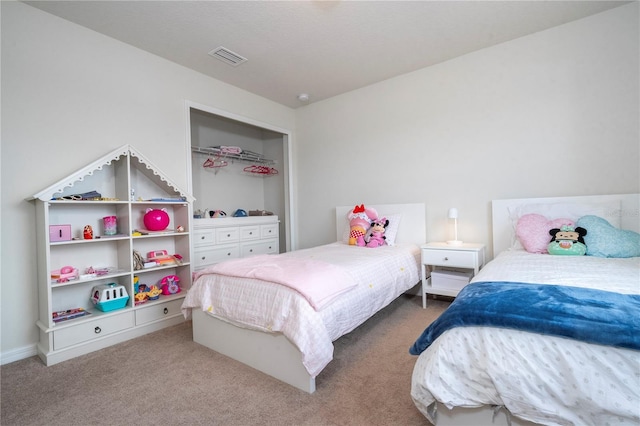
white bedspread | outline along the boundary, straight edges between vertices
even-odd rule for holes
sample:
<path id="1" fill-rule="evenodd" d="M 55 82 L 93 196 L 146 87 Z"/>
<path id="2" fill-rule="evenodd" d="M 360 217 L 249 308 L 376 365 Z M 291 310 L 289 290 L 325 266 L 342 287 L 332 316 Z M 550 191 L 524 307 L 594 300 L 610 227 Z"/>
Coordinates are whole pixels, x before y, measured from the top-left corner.
<path id="1" fill-rule="evenodd" d="M 524 419 L 546 425 L 636 425 L 640 423 L 640 352 L 631 350 L 589 344 L 558 337 L 546 336 L 514 330 L 485 327 L 467 327 L 453 329 L 445 333 L 419 356 L 413 372 L 411 395 L 416 405 L 425 416 L 437 425 L 428 408 L 437 400 L 449 407 L 477 407 L 487 405 L 505 406 L 513 414 Z M 622 259 L 606 259 L 583 256 L 557 256 L 530 254 L 523 251 L 509 251 L 501 254 L 480 271 L 473 281 L 511 281 L 553 284 L 565 284 L 635 294 L 640 293 L 640 258 Z"/>
<path id="2" fill-rule="evenodd" d="M 419 282 L 420 249 L 416 244 L 399 244 L 374 248 L 351 246 L 338 242 L 313 248 L 285 253 L 289 256 L 305 259 L 314 259 L 343 267 L 355 280 L 356 286 L 326 305 L 323 309 L 316 311 L 301 294 L 286 286 L 253 279 L 206 274 L 196 280 L 186 297 L 182 307 L 185 317 L 189 317 L 192 308 L 198 308 L 214 316 L 239 326 L 270 332 L 281 332 L 302 352 L 302 361 L 310 375 L 314 378 L 333 358 L 333 341 L 357 327 L 404 292 Z"/>

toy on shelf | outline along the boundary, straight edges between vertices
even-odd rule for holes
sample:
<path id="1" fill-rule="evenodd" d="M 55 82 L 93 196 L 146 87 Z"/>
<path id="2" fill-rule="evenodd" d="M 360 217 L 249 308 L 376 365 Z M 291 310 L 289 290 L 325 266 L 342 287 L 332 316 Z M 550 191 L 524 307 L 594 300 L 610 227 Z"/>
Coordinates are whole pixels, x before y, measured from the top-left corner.
<path id="1" fill-rule="evenodd" d="M 117 217 L 112 215 L 108 216 L 104 216 L 103 221 L 104 235 L 107 236 L 112 236 L 117 234 Z"/>
<path id="2" fill-rule="evenodd" d="M 67 282 L 71 280 L 75 280 L 79 278 L 79 274 L 78 269 L 71 266 L 65 266 L 59 269 L 51 271 L 51 279 L 58 283 L 62 283 Z"/>
<path id="3" fill-rule="evenodd" d="M 165 295 L 178 294 L 181 290 L 179 284 L 180 278 L 175 275 L 168 275 L 161 280 L 161 284 L 162 294 Z"/>
<path id="4" fill-rule="evenodd" d="M 52 312 L 52 318 L 55 323 L 76 318 L 91 314 L 92 313 L 82 308 L 75 308 L 64 311 Z"/>
<path id="5" fill-rule="evenodd" d="M 178 265 L 182 265 L 182 256 L 178 254 L 170 255 L 168 254 L 167 250 L 156 250 L 147 253 L 147 263 L 151 263 L 150 267 L 151 266 L 164 266 L 177 264 Z M 145 268 L 147 265 L 145 262 Z"/>
<path id="6" fill-rule="evenodd" d="M 151 287 L 147 293 L 148 295 L 149 300 L 157 300 L 162 292 L 156 285 L 152 286 Z"/>
<path id="7" fill-rule="evenodd" d="M 150 231 L 162 231 L 166 229 L 170 223 L 170 219 L 166 209 L 152 209 L 147 209 L 143 219 L 145 227 Z"/>
<path id="8" fill-rule="evenodd" d="M 68 225 L 49 225 L 49 237 L 51 243 L 55 242 L 72 241 L 72 236 L 71 225 L 67 224 Z"/>
<path id="9" fill-rule="evenodd" d="M 93 287 L 91 300 L 98 309 L 104 312 L 120 309 L 125 307 L 129 298 L 128 294 L 124 286 L 112 283 L 98 285 Z"/>
<path id="10" fill-rule="evenodd" d="M 162 293 L 161 289 L 154 285 L 150 287 L 145 284 L 139 284 L 139 278 L 136 276 L 134 276 L 134 302 L 136 306 L 144 303 L 150 300 L 157 300 Z"/>
<path id="11" fill-rule="evenodd" d="M 136 306 L 146 302 L 148 299 L 146 292 L 144 293 L 138 293 L 134 295 L 135 304 Z"/>
<path id="12" fill-rule="evenodd" d="M 89 266 L 89 267 L 85 269 L 85 273 L 79 277 L 83 279 L 92 278 L 108 275 L 118 270 L 114 267 L 102 267 L 94 268 L 93 266 Z"/>
<path id="13" fill-rule="evenodd" d="M 146 302 L 148 299 L 147 287 L 146 284 L 139 284 L 139 277 L 134 275 L 134 296 L 135 306 Z"/>
<path id="14" fill-rule="evenodd" d="M 94 238 L 93 230 L 92 226 L 88 225 L 85 225 L 83 231 L 83 237 L 85 240 L 92 239 Z"/>
<path id="15" fill-rule="evenodd" d="M 52 198 L 52 200 L 75 201 L 85 200 L 94 201 L 98 201 L 102 199 L 102 194 L 96 191 L 97 190 L 93 190 L 88 192 L 80 194 L 75 194 L 57 197 Z"/>

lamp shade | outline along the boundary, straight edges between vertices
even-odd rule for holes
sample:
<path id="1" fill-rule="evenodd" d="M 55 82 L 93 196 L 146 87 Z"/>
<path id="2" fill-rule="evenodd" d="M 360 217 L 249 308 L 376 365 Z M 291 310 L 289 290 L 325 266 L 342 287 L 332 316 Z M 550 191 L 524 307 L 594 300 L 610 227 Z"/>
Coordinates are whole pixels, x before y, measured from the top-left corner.
<path id="1" fill-rule="evenodd" d="M 457 219 L 458 217 L 458 212 L 457 208 L 450 208 L 448 211 L 448 218 L 451 219 Z"/>

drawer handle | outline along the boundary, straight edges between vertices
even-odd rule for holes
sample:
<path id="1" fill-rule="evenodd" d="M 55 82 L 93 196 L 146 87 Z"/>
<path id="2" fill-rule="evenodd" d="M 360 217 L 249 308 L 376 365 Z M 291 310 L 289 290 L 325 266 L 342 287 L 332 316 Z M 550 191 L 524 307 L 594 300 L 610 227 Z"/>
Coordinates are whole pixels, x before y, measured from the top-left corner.
<path id="1" fill-rule="evenodd" d="M 442 260 L 447 261 L 449 260 L 448 257 L 446 257 Z"/>
<path id="2" fill-rule="evenodd" d="M 202 258 L 200 259 L 205 260 L 206 258 L 206 256 L 202 256 Z"/>
<path id="3" fill-rule="evenodd" d="M 231 253 L 227 253 L 228 256 L 231 256 Z"/>
<path id="4" fill-rule="evenodd" d="M 250 231 L 249 234 L 250 235 L 254 234 Z"/>
<path id="5" fill-rule="evenodd" d="M 102 333 L 100 332 L 102 331 L 100 327 L 95 327 L 94 331 L 95 333 L 96 334 Z"/>
<path id="6" fill-rule="evenodd" d="M 201 236 L 201 239 L 204 240 L 205 238 L 205 236 Z"/>
<path id="7" fill-rule="evenodd" d="M 168 308 L 166 306 L 163 311 L 166 316 L 169 312 Z"/>
<path id="8" fill-rule="evenodd" d="M 253 251 L 253 249 L 250 249 L 249 252 L 252 253 Z"/>
<path id="9" fill-rule="evenodd" d="M 230 234 L 227 234 L 227 237 L 230 237 Z"/>

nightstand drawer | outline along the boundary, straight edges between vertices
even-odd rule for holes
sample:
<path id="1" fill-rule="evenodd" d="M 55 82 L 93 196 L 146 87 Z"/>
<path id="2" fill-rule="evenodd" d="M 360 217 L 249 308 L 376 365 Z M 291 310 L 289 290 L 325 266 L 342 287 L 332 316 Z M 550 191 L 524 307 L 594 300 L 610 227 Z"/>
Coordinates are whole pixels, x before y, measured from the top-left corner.
<path id="1" fill-rule="evenodd" d="M 444 266 L 466 268 L 475 268 L 478 257 L 478 252 L 466 251 L 442 250 L 424 249 L 422 251 L 422 263 L 429 265 Z"/>

